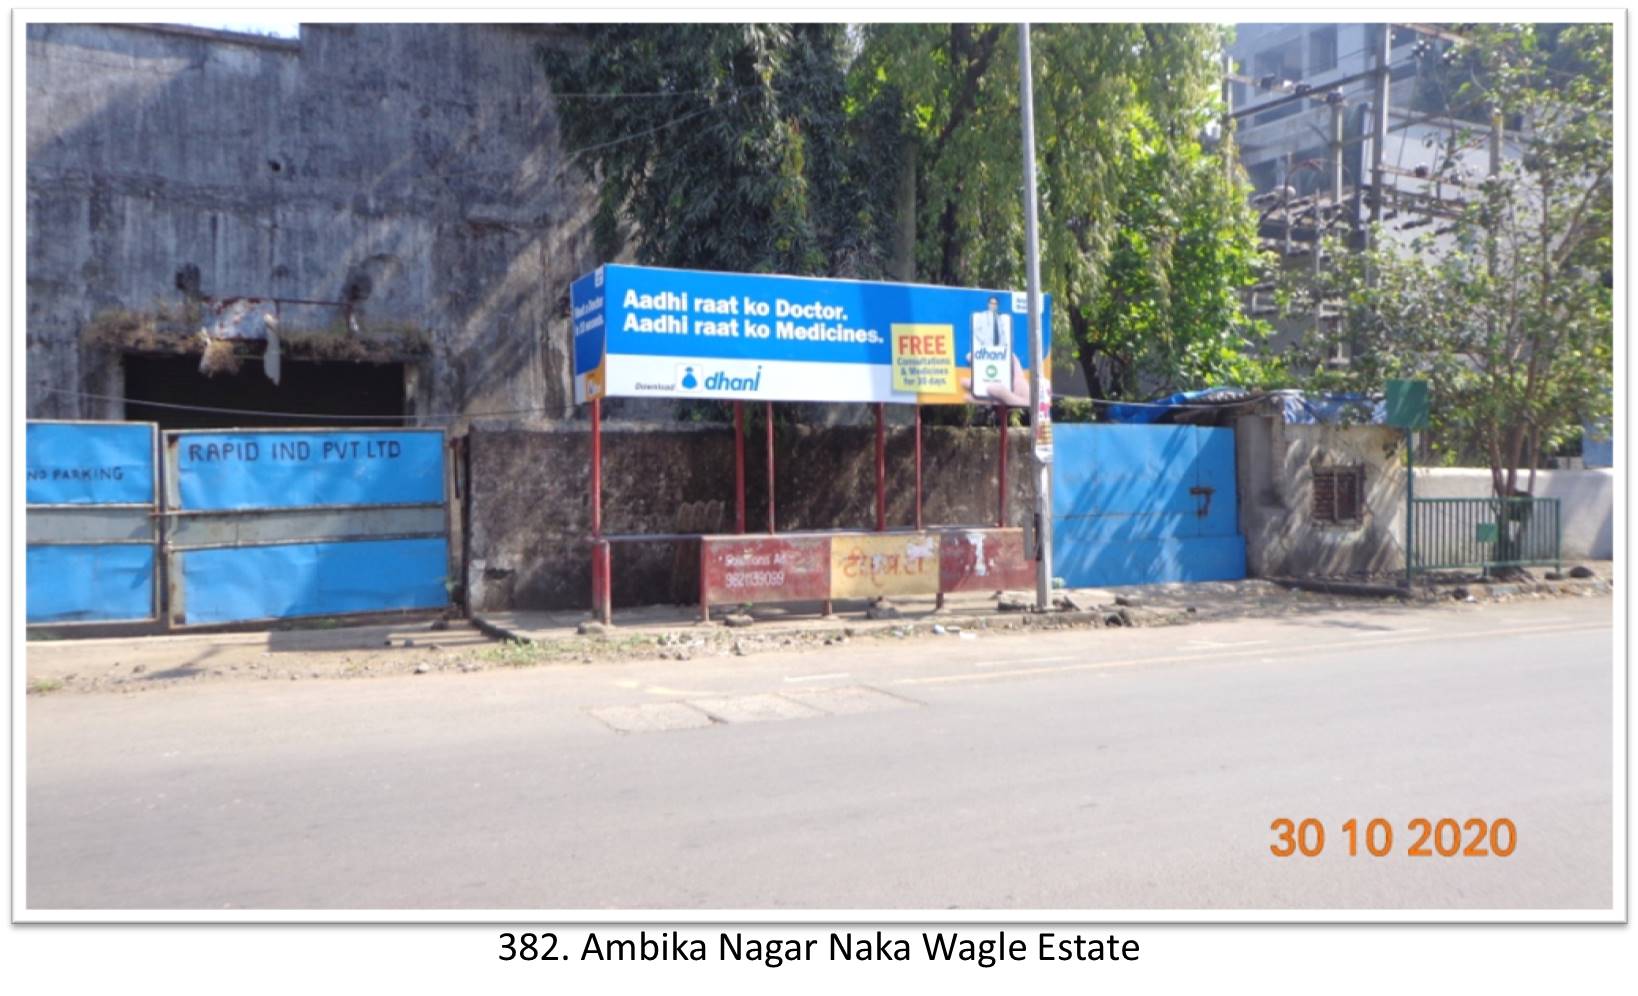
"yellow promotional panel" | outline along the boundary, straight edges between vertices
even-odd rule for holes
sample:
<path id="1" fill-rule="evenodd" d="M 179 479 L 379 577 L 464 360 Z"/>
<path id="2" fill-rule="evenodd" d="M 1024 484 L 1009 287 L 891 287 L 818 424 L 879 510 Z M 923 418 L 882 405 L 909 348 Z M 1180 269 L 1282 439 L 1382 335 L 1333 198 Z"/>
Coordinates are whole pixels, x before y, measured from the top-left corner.
<path id="1" fill-rule="evenodd" d="M 831 597 L 836 598 L 852 598 L 899 595 L 937 594 L 940 581 L 940 543 L 937 535 L 918 533 L 835 536 L 831 541 Z"/>
<path id="2" fill-rule="evenodd" d="M 891 324 L 891 341 L 892 386 L 894 391 L 927 395 L 947 395 L 957 391 L 953 326 L 945 324 Z"/>

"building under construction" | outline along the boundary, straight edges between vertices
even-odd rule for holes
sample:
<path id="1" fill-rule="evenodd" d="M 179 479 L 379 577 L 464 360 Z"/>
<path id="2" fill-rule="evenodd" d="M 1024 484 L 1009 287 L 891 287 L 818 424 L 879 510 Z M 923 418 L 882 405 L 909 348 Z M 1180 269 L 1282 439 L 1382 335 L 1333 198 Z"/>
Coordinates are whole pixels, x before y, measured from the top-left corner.
<path id="1" fill-rule="evenodd" d="M 1240 157 L 1254 190 L 1262 248 L 1278 256 L 1287 268 L 1328 266 L 1323 241 L 1329 236 L 1354 249 L 1363 247 L 1368 226 L 1380 223 L 1383 237 L 1407 243 L 1416 236 L 1441 236 L 1471 197 L 1471 188 L 1520 152 L 1502 121 L 1492 121 L 1486 109 L 1463 106 L 1448 68 L 1459 52 L 1460 37 L 1445 29 L 1423 24 L 1258 24 L 1240 24 L 1227 56 L 1224 91 Z M 1335 322 L 1341 314 L 1337 307 L 1323 303 L 1312 316 L 1278 318 L 1275 348 L 1289 343 L 1316 322 Z M 1255 289 L 1249 310 L 1260 317 L 1275 319 L 1272 280 Z M 1347 363 L 1346 350 L 1332 357 L 1332 362 Z"/>

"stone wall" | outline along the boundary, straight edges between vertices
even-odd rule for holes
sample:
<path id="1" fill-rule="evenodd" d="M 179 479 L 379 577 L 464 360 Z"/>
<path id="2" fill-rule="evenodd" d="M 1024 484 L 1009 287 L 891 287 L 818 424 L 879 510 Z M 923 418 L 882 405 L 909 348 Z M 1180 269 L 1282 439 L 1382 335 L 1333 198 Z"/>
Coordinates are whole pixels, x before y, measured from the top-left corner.
<path id="1" fill-rule="evenodd" d="M 1250 576 L 1313 576 L 1336 577 L 1392 574 L 1403 570 L 1404 471 L 1402 465 L 1402 432 L 1384 426 L 1287 424 L 1277 415 L 1242 415 L 1234 420 L 1242 530 L 1246 540 L 1247 571 Z M 1312 514 L 1314 471 L 1315 467 L 1364 465 L 1366 497 L 1364 513 L 1359 523 L 1343 524 L 1316 521 Z"/>
<path id="2" fill-rule="evenodd" d="M 176 312 L 184 302 L 177 275 L 193 268 L 203 295 L 339 301 L 355 295 L 357 325 L 366 334 L 383 330 L 424 339 L 427 353 L 406 379 L 412 412 L 517 412 L 519 421 L 567 414 L 567 322 L 560 305 L 571 279 L 595 265 L 590 224 L 594 201 L 582 177 L 564 160 L 553 103 L 535 55 L 541 45 L 569 44 L 561 29 L 539 25 L 309 24 L 296 40 L 141 25 L 33 24 L 26 29 L 27 412 L 30 417 L 123 418 L 123 380 L 117 352 L 81 347 L 81 335 L 97 314 Z M 286 331 L 336 327 L 336 307 L 290 306 L 280 316 Z M 64 391 L 108 395 L 103 402 Z"/>
<path id="3" fill-rule="evenodd" d="M 472 610 L 571 608 L 589 606 L 589 434 L 583 426 L 548 429 L 475 428 L 468 436 L 471 464 L 471 532 L 466 583 Z M 603 433 L 604 528 L 607 533 L 730 532 L 734 529 L 734 445 L 729 427 L 673 429 L 609 428 Z M 776 425 L 775 506 L 779 531 L 874 527 L 874 429 L 869 427 Z M 925 524 L 992 524 L 998 499 L 996 429 L 929 427 L 923 429 Z M 614 604 L 688 603 L 697 600 L 698 544 L 686 542 L 617 543 L 612 552 Z M 890 427 L 887 444 L 889 526 L 911 526 L 914 516 L 913 431 Z M 767 529 L 766 448 L 762 425 L 754 423 L 747 430 L 747 530 Z M 1027 432 L 1015 428 L 1009 436 L 1009 525 L 1026 524 L 1033 499 Z"/>

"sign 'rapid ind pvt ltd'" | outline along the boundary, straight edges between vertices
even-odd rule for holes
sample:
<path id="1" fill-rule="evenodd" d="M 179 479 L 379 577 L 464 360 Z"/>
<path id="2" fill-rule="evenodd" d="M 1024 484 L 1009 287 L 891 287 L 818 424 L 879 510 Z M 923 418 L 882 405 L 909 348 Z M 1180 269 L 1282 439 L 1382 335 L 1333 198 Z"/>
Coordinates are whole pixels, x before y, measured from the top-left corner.
<path id="1" fill-rule="evenodd" d="M 1023 292 L 861 281 L 664 269 L 608 264 L 576 280 L 571 289 L 576 403 L 603 397 L 657 397 L 778 401 L 1027 404 L 1029 356 L 1027 298 Z M 1050 355 L 1050 297 L 1042 297 L 1043 355 Z"/>

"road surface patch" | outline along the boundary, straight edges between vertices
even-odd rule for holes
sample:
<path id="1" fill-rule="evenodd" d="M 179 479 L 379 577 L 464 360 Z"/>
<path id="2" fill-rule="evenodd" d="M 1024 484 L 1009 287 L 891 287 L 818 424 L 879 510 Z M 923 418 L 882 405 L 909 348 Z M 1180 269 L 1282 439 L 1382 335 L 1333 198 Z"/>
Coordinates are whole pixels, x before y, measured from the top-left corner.
<path id="1" fill-rule="evenodd" d="M 590 714 L 617 732 L 626 733 L 660 732 L 704 727 L 712 725 L 713 719 L 707 714 L 680 702 L 669 702 L 630 706 L 613 706 L 589 710 Z"/>
<path id="2" fill-rule="evenodd" d="M 832 687 L 785 691 L 783 696 L 824 712 L 839 715 L 869 713 L 913 707 L 921 704 L 911 700 L 872 688 L 863 686 Z"/>
<path id="3" fill-rule="evenodd" d="M 692 699 L 687 704 L 721 722 L 742 723 L 811 718 L 823 713 L 788 698 L 772 694 L 752 694 L 729 697 Z"/>

